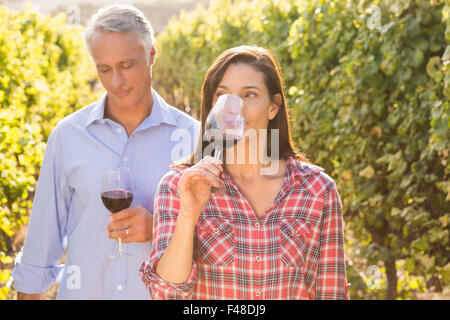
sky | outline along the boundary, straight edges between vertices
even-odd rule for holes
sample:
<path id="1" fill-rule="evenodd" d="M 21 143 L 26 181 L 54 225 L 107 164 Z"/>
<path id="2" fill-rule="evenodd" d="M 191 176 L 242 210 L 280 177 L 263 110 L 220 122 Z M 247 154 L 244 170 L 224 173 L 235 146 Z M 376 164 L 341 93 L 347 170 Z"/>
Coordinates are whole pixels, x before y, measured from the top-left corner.
<path id="1" fill-rule="evenodd" d="M 67 6 L 67 7 L 73 4 L 88 3 L 92 3 L 92 0 L 0 0 L 0 4 L 6 5 L 7 7 L 20 10 L 24 7 L 26 3 L 31 3 L 39 11 L 44 13 L 50 11 L 56 7 L 62 5 Z M 138 3 L 152 3 L 158 0 L 95 0 L 95 4 L 100 6 L 104 4 L 110 4 L 123 3 L 127 4 Z M 187 2 L 191 0 L 175 0 L 178 2 Z"/>

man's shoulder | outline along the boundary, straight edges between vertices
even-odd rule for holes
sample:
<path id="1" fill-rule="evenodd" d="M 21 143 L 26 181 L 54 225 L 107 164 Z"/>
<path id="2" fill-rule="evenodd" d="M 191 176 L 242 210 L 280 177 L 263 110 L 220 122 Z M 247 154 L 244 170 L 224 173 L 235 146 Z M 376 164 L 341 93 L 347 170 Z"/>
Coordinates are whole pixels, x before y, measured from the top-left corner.
<path id="1" fill-rule="evenodd" d="M 166 104 L 166 105 L 168 109 L 172 114 L 177 123 L 178 127 L 186 128 L 188 127 L 195 126 L 199 126 L 200 122 L 196 119 L 184 111 L 181 110 L 175 107 L 168 104 Z"/>
<path id="2" fill-rule="evenodd" d="M 97 104 L 97 102 L 94 102 L 77 110 L 67 115 L 62 119 L 59 121 L 54 130 L 64 130 L 67 128 L 71 128 L 81 126 L 85 126 L 86 122 L 92 111 L 95 107 Z"/>
<path id="3" fill-rule="evenodd" d="M 164 98 L 163 98 L 154 90 L 152 91 L 154 95 L 159 102 L 160 105 L 164 111 L 170 113 L 171 117 L 175 120 L 177 127 L 181 128 L 198 127 L 200 126 L 200 122 L 196 119 L 184 111 L 173 106 L 166 102 Z"/>

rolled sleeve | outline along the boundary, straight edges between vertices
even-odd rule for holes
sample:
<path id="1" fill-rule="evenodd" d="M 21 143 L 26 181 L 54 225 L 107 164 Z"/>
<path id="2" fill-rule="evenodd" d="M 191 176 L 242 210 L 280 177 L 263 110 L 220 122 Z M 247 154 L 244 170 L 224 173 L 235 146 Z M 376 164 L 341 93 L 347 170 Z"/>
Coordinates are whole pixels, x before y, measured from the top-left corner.
<path id="1" fill-rule="evenodd" d="M 50 285 L 55 282 L 59 282 L 61 278 L 64 271 L 64 265 L 53 266 L 45 268 L 37 266 L 29 265 L 20 261 L 21 260 L 16 259 L 15 267 L 12 273 L 12 277 L 14 280 L 14 288 L 16 291 L 31 294 L 39 294 L 44 292 L 49 289 Z"/>
<path id="2" fill-rule="evenodd" d="M 156 261 L 148 263 L 143 263 L 139 271 L 139 275 L 151 294 L 153 300 L 191 300 L 197 277 L 197 267 L 195 261 L 193 264 L 192 270 L 186 282 L 178 284 L 171 283 L 160 278 L 156 272 Z"/>

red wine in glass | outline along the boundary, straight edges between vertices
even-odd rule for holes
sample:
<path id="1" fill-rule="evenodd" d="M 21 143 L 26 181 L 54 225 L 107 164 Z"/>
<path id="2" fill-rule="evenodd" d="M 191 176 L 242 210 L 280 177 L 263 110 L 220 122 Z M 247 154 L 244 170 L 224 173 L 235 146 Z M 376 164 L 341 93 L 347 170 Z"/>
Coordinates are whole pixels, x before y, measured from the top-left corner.
<path id="1" fill-rule="evenodd" d="M 110 169 L 105 169 L 102 174 L 101 193 L 101 200 L 105 207 L 113 214 L 130 207 L 133 199 L 132 187 L 130 169 L 122 167 Z M 118 240 L 118 249 L 109 255 L 112 258 L 120 257 L 119 258 L 132 256 L 131 254 L 124 251 L 122 247 L 122 241 L 120 237 Z"/>
<path id="2" fill-rule="evenodd" d="M 101 197 L 104 205 L 111 213 L 115 213 L 127 208 L 129 208 L 133 200 L 133 196 L 132 192 L 124 190 L 114 190 L 110 191 L 102 192 Z"/>

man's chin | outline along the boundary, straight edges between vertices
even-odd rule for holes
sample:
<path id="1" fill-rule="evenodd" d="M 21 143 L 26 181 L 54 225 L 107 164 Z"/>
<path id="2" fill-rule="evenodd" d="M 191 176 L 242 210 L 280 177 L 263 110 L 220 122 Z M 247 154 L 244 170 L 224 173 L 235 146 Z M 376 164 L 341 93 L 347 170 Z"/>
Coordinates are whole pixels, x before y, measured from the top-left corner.
<path id="1" fill-rule="evenodd" d="M 111 99 L 110 100 L 115 108 L 122 109 L 131 109 L 137 106 L 137 99 L 134 97 L 130 96 L 120 97 L 115 96 Z"/>

